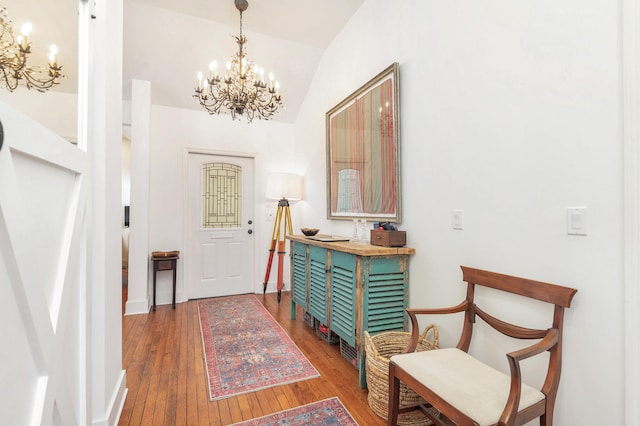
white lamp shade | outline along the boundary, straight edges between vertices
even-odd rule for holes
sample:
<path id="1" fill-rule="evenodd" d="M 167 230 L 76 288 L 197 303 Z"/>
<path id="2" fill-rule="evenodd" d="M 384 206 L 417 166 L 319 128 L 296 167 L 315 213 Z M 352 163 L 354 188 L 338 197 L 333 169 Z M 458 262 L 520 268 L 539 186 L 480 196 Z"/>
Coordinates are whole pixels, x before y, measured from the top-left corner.
<path id="1" fill-rule="evenodd" d="M 284 198 L 288 200 L 302 200 L 302 176 L 291 173 L 271 173 L 267 175 L 266 196 L 269 199 L 279 199 Z"/>

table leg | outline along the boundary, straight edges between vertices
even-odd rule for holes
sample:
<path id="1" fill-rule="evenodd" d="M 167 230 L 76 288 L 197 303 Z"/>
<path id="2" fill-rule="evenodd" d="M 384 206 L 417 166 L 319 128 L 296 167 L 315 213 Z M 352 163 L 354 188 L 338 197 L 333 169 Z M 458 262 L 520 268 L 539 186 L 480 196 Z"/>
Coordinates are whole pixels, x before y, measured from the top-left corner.
<path id="1" fill-rule="evenodd" d="M 156 281 L 157 267 L 157 263 L 158 262 L 154 261 L 153 284 L 153 311 L 156 311 Z"/>
<path id="2" fill-rule="evenodd" d="M 175 309 L 176 305 L 176 285 L 177 265 L 177 260 L 173 260 L 172 262 L 173 272 L 173 309 Z"/>

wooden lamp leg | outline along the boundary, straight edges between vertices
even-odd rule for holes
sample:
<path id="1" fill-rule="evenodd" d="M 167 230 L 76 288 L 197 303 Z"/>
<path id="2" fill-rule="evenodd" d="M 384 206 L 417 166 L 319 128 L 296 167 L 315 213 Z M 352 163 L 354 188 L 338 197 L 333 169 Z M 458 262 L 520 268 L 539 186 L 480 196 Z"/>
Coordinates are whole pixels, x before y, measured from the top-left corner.
<path id="1" fill-rule="evenodd" d="M 288 201 L 283 198 L 279 202 L 274 225 L 271 242 L 269 250 L 269 255 L 266 272 L 263 284 L 263 293 L 265 293 L 270 275 L 275 250 L 278 249 L 278 266 L 277 287 L 278 297 L 277 295 L 278 304 L 281 300 L 281 295 L 283 287 L 283 279 L 284 257 L 286 253 L 286 234 L 293 235 L 292 228 L 290 211 Z M 282 221 L 284 222 L 282 233 L 282 240 L 280 233 Z"/>
<path id="2" fill-rule="evenodd" d="M 280 229 L 280 219 L 282 216 L 282 207 L 278 206 L 274 223 L 269 251 L 269 254 L 267 266 L 263 284 L 263 294 L 266 293 L 267 286 L 271 271 L 274 254 L 279 237 Z"/>
<path id="3" fill-rule="evenodd" d="M 283 285 L 283 274 L 284 256 L 286 252 L 286 241 L 278 241 L 278 268 L 277 289 L 278 293 L 277 296 L 278 304 L 281 300 L 281 296 Z"/>

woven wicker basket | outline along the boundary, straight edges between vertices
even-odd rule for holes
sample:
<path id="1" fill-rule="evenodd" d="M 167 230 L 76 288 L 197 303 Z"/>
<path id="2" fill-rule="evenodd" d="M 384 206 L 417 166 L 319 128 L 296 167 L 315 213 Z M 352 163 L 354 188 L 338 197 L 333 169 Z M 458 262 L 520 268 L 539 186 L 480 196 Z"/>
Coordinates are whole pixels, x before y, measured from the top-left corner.
<path id="1" fill-rule="evenodd" d="M 387 420 L 389 399 L 388 392 L 388 377 L 389 363 L 391 356 L 401 353 L 407 345 L 410 339 L 411 333 L 407 332 L 385 332 L 372 336 L 365 330 L 366 371 L 368 394 L 368 402 L 372 410 L 381 417 Z M 427 326 L 421 334 L 416 348 L 417 352 L 435 349 L 439 347 L 438 328 L 432 324 Z M 399 414 L 398 425 L 428 425 L 433 423 L 419 410 Z M 400 408 L 425 402 L 421 397 L 401 383 L 400 390 Z M 433 340 L 427 340 L 426 337 L 429 331 L 433 331 Z M 431 412 L 438 416 L 438 412 L 430 408 Z"/>

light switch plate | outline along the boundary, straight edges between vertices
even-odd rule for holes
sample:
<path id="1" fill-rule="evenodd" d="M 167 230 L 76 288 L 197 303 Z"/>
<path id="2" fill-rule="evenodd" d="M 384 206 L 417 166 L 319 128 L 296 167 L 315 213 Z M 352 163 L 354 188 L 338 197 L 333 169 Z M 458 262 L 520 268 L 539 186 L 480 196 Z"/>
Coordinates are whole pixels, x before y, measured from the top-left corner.
<path id="1" fill-rule="evenodd" d="M 461 209 L 453 209 L 452 216 L 452 228 L 456 230 L 463 230 L 464 228 L 464 211 Z"/>
<path id="2" fill-rule="evenodd" d="M 567 207 L 567 234 L 572 235 L 587 235 L 587 207 Z"/>

